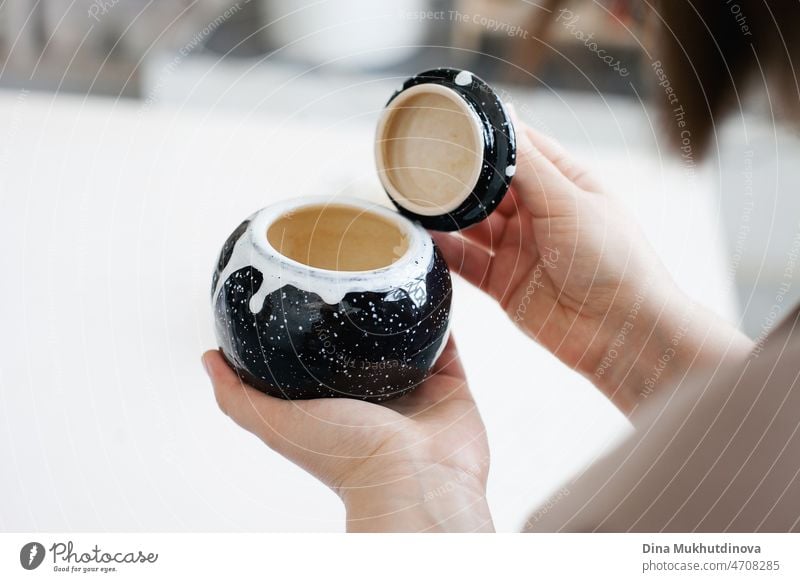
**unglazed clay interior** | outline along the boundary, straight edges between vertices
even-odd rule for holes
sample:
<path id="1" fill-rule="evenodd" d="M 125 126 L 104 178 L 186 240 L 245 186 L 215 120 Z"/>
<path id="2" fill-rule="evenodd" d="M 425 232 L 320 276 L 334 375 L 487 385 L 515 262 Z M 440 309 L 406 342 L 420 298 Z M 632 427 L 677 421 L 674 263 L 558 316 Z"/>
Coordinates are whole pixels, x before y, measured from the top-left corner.
<path id="1" fill-rule="evenodd" d="M 453 90 L 440 85 L 428 83 L 413 87 L 400 94 L 388 105 L 378 125 L 376 140 L 376 159 L 381 180 L 389 193 L 398 203 L 412 211 L 424 215 L 438 215 L 454 210 L 469 196 L 479 177 L 483 158 L 483 141 L 478 119 L 464 100 Z"/>
<path id="2" fill-rule="evenodd" d="M 409 247 L 408 236 L 398 225 L 387 219 L 362 209 L 341 205 L 315 205 L 298 209 L 281 216 L 267 228 L 267 239 L 271 246 L 288 258 L 312 267 L 334 271 L 367 271 L 389 266 L 405 254 Z"/>

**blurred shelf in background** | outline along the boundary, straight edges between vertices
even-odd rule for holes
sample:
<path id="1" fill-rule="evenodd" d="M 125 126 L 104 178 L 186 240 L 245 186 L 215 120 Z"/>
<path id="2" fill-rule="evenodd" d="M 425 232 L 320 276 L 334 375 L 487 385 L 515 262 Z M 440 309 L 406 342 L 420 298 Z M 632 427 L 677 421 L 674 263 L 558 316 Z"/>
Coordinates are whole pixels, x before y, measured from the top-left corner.
<path id="1" fill-rule="evenodd" d="M 41 0 L 37 2 L 10 0 L 0 8 L 0 57 L 6 63 L 0 75 L 0 86 L 142 98 L 140 67 L 165 54 L 182 57 L 206 51 L 222 59 L 261 58 L 282 65 L 293 65 L 314 72 L 336 70 L 374 75 L 409 74 L 427 68 L 444 65 L 466 67 L 491 81 L 617 94 L 633 94 L 633 87 L 641 89 L 639 46 L 641 16 L 628 0 L 572 0 L 567 2 L 508 0 L 399 0 L 388 4 L 365 0 L 332 0 L 322 3 L 309 0 L 173 0 L 165 3 L 146 0 Z M 609 60 L 629 73 L 609 75 Z"/>
<path id="2" fill-rule="evenodd" d="M 400 80 L 420 70 L 445 65 L 467 68 L 497 86 L 527 114 L 523 119 L 575 147 L 627 150 L 643 147 L 664 157 L 667 150 L 657 145 L 661 129 L 643 101 L 652 92 L 642 48 L 649 44 L 643 4 L 629 0 L 403 0 L 387 3 L 364 0 L 65 0 L 6 0 L 0 7 L 0 87 L 132 99 L 144 108 L 191 107 L 250 116 L 262 113 L 326 123 L 370 122 Z M 747 330 L 754 334 L 773 305 L 795 238 L 772 233 L 796 233 L 800 202 L 788 193 L 800 182 L 800 171 L 792 164 L 780 164 L 779 151 L 790 158 L 798 149 L 796 137 L 777 133 L 767 116 L 758 114 L 729 121 L 736 131 L 728 132 L 713 163 L 719 165 L 719 215 L 724 223 L 732 259 L 732 279 L 740 292 Z M 742 223 L 747 219 L 750 230 L 743 243 Z M 796 284 L 790 298 L 800 297 Z M 741 166 L 749 168 L 743 180 Z"/>

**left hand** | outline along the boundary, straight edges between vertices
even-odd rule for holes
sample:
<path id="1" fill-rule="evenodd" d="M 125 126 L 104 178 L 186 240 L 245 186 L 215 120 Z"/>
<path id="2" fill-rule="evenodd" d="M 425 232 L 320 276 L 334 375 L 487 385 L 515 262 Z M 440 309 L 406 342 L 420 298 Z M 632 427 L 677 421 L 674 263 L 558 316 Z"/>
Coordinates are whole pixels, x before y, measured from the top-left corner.
<path id="1" fill-rule="evenodd" d="M 346 504 L 349 531 L 485 531 L 493 528 L 485 496 L 489 459 L 489 451 L 484 427 L 466 381 L 452 337 L 428 379 L 411 393 L 381 405 L 345 398 L 330 398 L 289 401 L 268 396 L 243 383 L 217 350 L 205 352 L 203 361 L 212 382 L 219 407 L 239 425 L 257 436 L 271 448 L 306 470 L 334 490 Z"/>
<path id="2" fill-rule="evenodd" d="M 726 357 L 741 362 L 754 347 L 751 341 L 728 323 L 694 302 L 678 288 L 634 218 L 618 199 L 604 191 L 590 173 L 555 141 L 515 119 L 517 142 L 517 165 L 510 191 L 489 218 L 458 234 L 431 233 L 451 269 L 495 299 L 516 325 L 570 367 L 589 378 L 623 413 L 632 413 L 655 389 L 676 384 L 696 370 L 717 367 Z"/>

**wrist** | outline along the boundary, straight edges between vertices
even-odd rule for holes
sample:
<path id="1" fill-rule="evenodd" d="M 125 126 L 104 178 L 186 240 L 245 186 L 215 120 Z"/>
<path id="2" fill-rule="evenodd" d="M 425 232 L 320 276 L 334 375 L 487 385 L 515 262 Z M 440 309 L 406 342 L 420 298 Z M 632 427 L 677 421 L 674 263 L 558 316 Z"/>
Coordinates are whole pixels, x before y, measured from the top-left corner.
<path id="1" fill-rule="evenodd" d="M 692 300 L 671 284 L 665 288 L 652 289 L 650 293 L 639 293 L 622 323 L 617 325 L 602 359 L 591 377 L 596 386 L 602 391 L 625 413 L 631 413 L 640 404 L 652 397 L 664 387 L 677 384 L 681 379 L 702 369 L 714 369 L 727 359 L 738 361 L 744 359 L 753 347 L 752 342 L 734 327 L 716 316 Z"/>
<path id="2" fill-rule="evenodd" d="M 490 513 L 486 499 L 485 483 L 480 474 L 435 465 L 418 469 L 393 471 L 378 481 L 382 484 L 344 489 L 339 493 L 347 509 L 347 532 L 487 532 L 494 531 Z"/>

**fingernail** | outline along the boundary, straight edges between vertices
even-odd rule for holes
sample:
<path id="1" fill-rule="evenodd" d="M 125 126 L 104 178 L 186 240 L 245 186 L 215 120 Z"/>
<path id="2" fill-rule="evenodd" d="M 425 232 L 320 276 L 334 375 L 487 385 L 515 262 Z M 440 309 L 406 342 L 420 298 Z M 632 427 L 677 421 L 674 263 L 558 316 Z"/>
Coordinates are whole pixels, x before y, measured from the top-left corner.
<path id="1" fill-rule="evenodd" d="M 210 367 L 206 359 L 206 354 L 201 355 L 201 362 L 205 371 L 210 378 L 212 376 L 211 372 Z"/>

